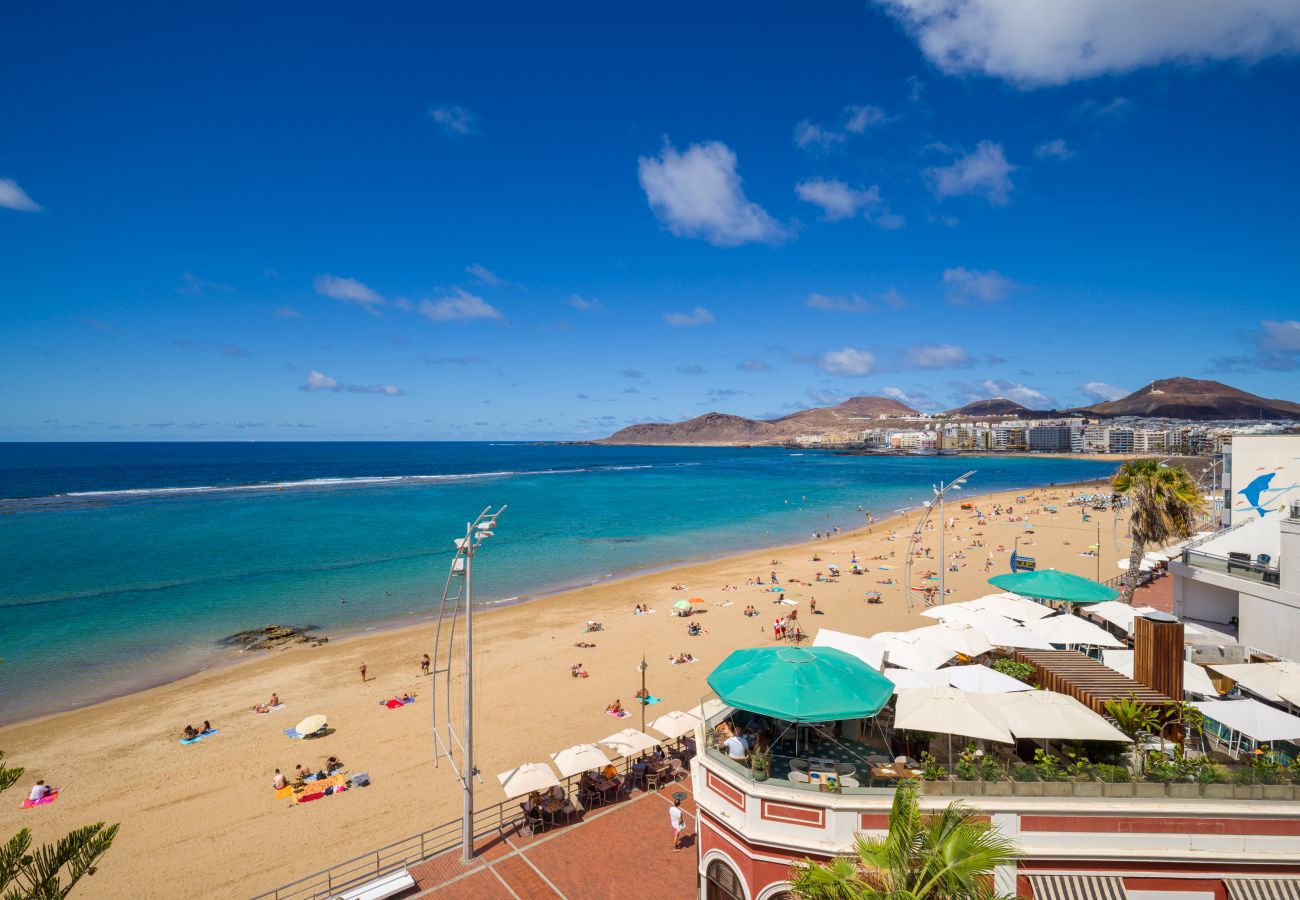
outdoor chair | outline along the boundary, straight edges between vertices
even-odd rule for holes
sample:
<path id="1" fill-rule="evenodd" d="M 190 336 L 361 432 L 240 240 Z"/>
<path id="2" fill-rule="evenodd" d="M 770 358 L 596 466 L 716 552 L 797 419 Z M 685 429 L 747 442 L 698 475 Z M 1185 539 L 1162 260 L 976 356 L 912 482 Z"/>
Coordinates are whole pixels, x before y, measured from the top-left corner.
<path id="1" fill-rule="evenodd" d="M 606 802 L 604 796 L 599 792 L 592 790 L 580 790 L 578 794 L 578 800 L 583 809 L 590 810 L 602 805 Z"/>
<path id="2" fill-rule="evenodd" d="M 854 777 L 848 775 L 844 775 L 839 780 L 840 787 L 856 788 L 861 786 L 858 780 Z"/>
<path id="3" fill-rule="evenodd" d="M 1248 571 L 1252 571 L 1252 558 L 1250 554 L 1245 552 L 1228 552 L 1227 572 L 1231 573 L 1235 567 Z"/>
<path id="4" fill-rule="evenodd" d="M 539 809 L 528 810 L 525 803 L 520 803 L 519 806 L 523 814 L 525 827 L 527 828 L 529 834 L 538 834 L 545 830 L 546 821 Z"/>
<path id="5" fill-rule="evenodd" d="M 806 759 L 798 758 L 792 758 L 790 761 L 790 766 L 792 770 L 802 771 L 806 772 L 808 768 L 808 762 Z"/>
<path id="6" fill-rule="evenodd" d="M 788 775 L 788 780 L 793 783 L 805 784 L 810 783 L 810 779 L 807 773 L 796 770 L 791 770 Z"/>
<path id="7" fill-rule="evenodd" d="M 674 782 L 680 781 L 686 777 L 688 773 L 681 760 L 675 757 L 669 759 L 667 771 L 670 773 Z"/>
<path id="8" fill-rule="evenodd" d="M 644 775 L 644 779 L 647 790 L 657 790 L 668 777 L 668 767 L 665 766 L 657 768 L 647 768 Z"/>
<path id="9" fill-rule="evenodd" d="M 842 777 L 847 776 L 854 776 L 857 772 L 856 766 L 846 763 L 836 763 L 834 768 L 835 768 L 837 774 Z"/>

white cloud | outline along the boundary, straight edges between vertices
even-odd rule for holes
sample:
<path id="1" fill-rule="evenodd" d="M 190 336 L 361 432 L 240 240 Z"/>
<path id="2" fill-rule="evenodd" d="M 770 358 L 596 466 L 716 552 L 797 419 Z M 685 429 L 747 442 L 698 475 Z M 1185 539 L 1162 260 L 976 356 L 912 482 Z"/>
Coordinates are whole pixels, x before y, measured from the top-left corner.
<path id="1" fill-rule="evenodd" d="M 982 73 L 1025 86 L 1052 85 L 1168 63 L 1191 64 L 1223 60 L 1253 61 L 1300 48 L 1300 6 L 1288 0 L 1167 0 L 1049 0 L 879 0 L 917 40 L 925 56 L 947 74 Z"/>
<path id="2" fill-rule="evenodd" d="M 872 210 L 881 204 L 878 185 L 862 190 L 853 189 L 840 180 L 808 179 L 798 183 L 795 188 L 796 192 L 800 199 L 821 207 L 826 221 L 835 221 L 855 216 L 862 212 Z"/>
<path id="3" fill-rule="evenodd" d="M 1115 400 L 1128 395 L 1130 391 L 1122 387 L 1098 381 L 1094 381 L 1080 385 L 1079 390 L 1092 400 L 1103 401 Z"/>
<path id="4" fill-rule="evenodd" d="M 994 205 L 1005 205 L 1014 186 L 1009 175 L 1017 168 L 1006 160 L 1002 146 L 989 141 L 980 141 L 973 152 L 959 158 L 949 165 L 925 169 L 923 174 L 937 198 L 971 195 L 984 198 Z"/>
<path id="5" fill-rule="evenodd" d="M 640 157 L 638 165 L 639 179 L 654 213 L 676 237 L 700 237 L 718 246 L 735 246 L 751 242 L 778 243 L 791 234 L 761 207 L 746 198 L 738 172 L 736 156 L 725 144 L 715 141 L 702 144 L 692 144 L 681 154 L 670 143 L 655 157 Z"/>
<path id="6" fill-rule="evenodd" d="M 893 309 L 902 309 L 906 307 L 907 303 L 906 299 L 895 287 L 891 287 L 879 296 L 881 300 Z"/>
<path id="7" fill-rule="evenodd" d="M 1264 350 L 1286 353 L 1300 353 L 1300 321 L 1294 320 L 1277 321 L 1273 320 L 1266 320 L 1261 322 L 1261 330 L 1255 339 L 1257 344 Z"/>
<path id="8" fill-rule="evenodd" d="M 474 277 L 479 281 L 485 284 L 495 286 L 501 285 L 503 282 L 499 276 L 485 267 L 477 263 L 473 263 L 465 268 L 466 272 Z"/>
<path id="9" fill-rule="evenodd" d="M 454 288 L 450 294 L 435 300 L 426 299 L 421 301 L 419 308 L 420 313 L 436 322 L 480 320 L 493 320 L 502 321 L 504 318 L 500 311 L 478 296 L 459 288 Z"/>
<path id="10" fill-rule="evenodd" d="M 889 397 L 915 409 L 919 409 L 923 405 L 929 404 L 930 400 L 927 394 L 919 391 L 911 393 L 897 387 L 885 387 L 879 390 L 883 396 Z"/>
<path id="11" fill-rule="evenodd" d="M 1133 101 L 1123 96 L 1117 96 L 1106 102 L 1090 98 L 1083 101 L 1076 107 L 1075 112 L 1079 116 L 1087 118 L 1099 123 L 1118 120 L 1126 116 L 1133 108 Z"/>
<path id="12" fill-rule="evenodd" d="M 455 104 L 443 104 L 431 106 L 428 111 L 429 117 L 446 136 L 461 137 L 469 135 L 475 132 L 478 126 L 478 117 L 465 107 Z"/>
<path id="13" fill-rule="evenodd" d="M 399 388 L 391 384 L 375 385 L 359 385 L 340 383 L 335 379 L 317 370 L 311 370 L 308 374 L 304 383 L 300 386 L 300 390 L 311 392 L 317 392 L 324 391 L 337 393 L 344 392 L 366 394 L 377 394 L 387 396 L 402 396 L 404 392 Z"/>
<path id="14" fill-rule="evenodd" d="M 1046 395 L 1023 384 L 1002 380 L 989 379 L 980 382 L 979 386 L 991 396 L 997 396 L 1009 399 L 1031 408 L 1036 407 L 1040 408 L 1054 406 L 1050 398 Z"/>
<path id="15" fill-rule="evenodd" d="M 1043 143 L 1037 146 L 1034 154 L 1040 158 L 1050 158 L 1060 160 L 1064 160 L 1068 159 L 1074 155 L 1064 139 L 1057 138 Z"/>
<path id="16" fill-rule="evenodd" d="M 886 210 L 876 216 L 875 222 L 877 226 L 883 230 L 889 231 L 901 229 L 906 225 L 906 219 L 902 216 Z"/>
<path id="17" fill-rule="evenodd" d="M 844 134 L 824 128 L 820 125 L 809 120 L 803 120 L 795 125 L 793 137 L 795 144 L 802 149 L 826 151 L 845 142 L 846 138 Z"/>
<path id="18" fill-rule="evenodd" d="M 771 371 L 771 366 L 767 362 L 757 359 L 748 359 L 737 364 L 737 369 L 741 371 L 756 373 L 765 373 Z"/>
<path id="19" fill-rule="evenodd" d="M 845 110 L 848 118 L 844 126 L 845 130 L 854 134 L 862 134 L 871 126 L 884 123 L 889 119 L 884 111 L 877 107 L 869 105 L 849 105 Z"/>
<path id="20" fill-rule="evenodd" d="M 712 323 L 715 319 L 714 315 L 704 307 L 696 306 L 690 313 L 675 311 L 664 315 L 664 319 L 667 324 L 676 327 L 687 327 L 703 325 Z"/>
<path id="21" fill-rule="evenodd" d="M 603 304 L 598 298 L 585 298 L 575 293 L 569 298 L 568 303 L 571 307 L 582 312 L 602 313 L 606 310 Z"/>
<path id="22" fill-rule="evenodd" d="M 831 296 L 818 293 L 811 293 L 807 298 L 805 302 L 808 307 L 819 310 L 858 313 L 870 312 L 875 308 L 872 303 L 856 293 L 851 294 L 847 297 Z"/>
<path id="23" fill-rule="evenodd" d="M 329 274 L 316 275 L 313 280 L 313 288 L 318 294 L 349 303 L 355 304 L 378 316 L 377 307 L 385 304 L 383 298 L 367 285 L 353 278 L 340 277 Z"/>
<path id="24" fill-rule="evenodd" d="M 917 368 L 930 369 L 952 368 L 969 366 L 975 361 L 961 346 L 950 344 L 936 344 L 922 343 L 910 347 L 903 353 L 902 361 L 905 366 Z"/>
<path id="25" fill-rule="evenodd" d="M 819 363 L 820 368 L 829 374 L 841 376 L 863 376 L 872 374 L 876 367 L 876 361 L 872 352 L 846 347 L 839 350 L 827 352 L 820 358 Z"/>
<path id="26" fill-rule="evenodd" d="M 986 271 L 972 270 L 961 267 L 944 269 L 942 281 L 947 288 L 947 299 L 954 304 L 963 304 L 973 300 L 987 303 L 1002 300 L 1021 285 L 993 270 Z"/>
<path id="27" fill-rule="evenodd" d="M 42 207 L 28 196 L 24 190 L 13 179 L 0 178 L 0 207 L 20 211 L 40 211 Z"/>

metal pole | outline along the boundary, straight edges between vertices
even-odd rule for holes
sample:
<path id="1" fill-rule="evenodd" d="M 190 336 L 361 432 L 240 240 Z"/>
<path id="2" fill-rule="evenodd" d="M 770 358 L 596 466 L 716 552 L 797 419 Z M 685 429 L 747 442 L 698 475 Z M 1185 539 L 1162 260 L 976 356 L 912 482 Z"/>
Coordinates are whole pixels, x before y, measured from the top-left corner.
<path id="1" fill-rule="evenodd" d="M 1101 560 L 1100 551 L 1101 525 L 1100 517 L 1097 524 L 1097 544 L 1095 552 L 1096 552 L 1096 568 L 1097 572 L 1096 579 L 1100 583 L 1100 558 Z"/>
<path id="2" fill-rule="evenodd" d="M 945 547 L 946 519 L 944 515 L 944 497 L 947 489 L 941 480 L 939 495 L 940 527 L 940 562 L 941 566 L 940 577 L 940 604 L 944 605 L 946 601 L 946 562 Z"/>
<path id="3" fill-rule="evenodd" d="M 642 679 L 641 686 L 641 730 L 644 734 L 645 728 L 646 702 L 648 698 L 646 690 L 646 674 L 647 664 L 643 654 L 643 658 L 639 667 Z"/>
<path id="4" fill-rule="evenodd" d="M 472 567 L 476 535 L 472 527 L 467 530 L 465 577 L 466 637 L 465 652 L 466 656 L 464 696 L 465 704 L 464 741 L 465 769 L 463 775 L 462 861 L 469 864 L 474 858 L 473 825 L 474 807 L 473 780 L 475 773 L 473 746 L 473 624 L 474 618 L 472 600 Z"/>

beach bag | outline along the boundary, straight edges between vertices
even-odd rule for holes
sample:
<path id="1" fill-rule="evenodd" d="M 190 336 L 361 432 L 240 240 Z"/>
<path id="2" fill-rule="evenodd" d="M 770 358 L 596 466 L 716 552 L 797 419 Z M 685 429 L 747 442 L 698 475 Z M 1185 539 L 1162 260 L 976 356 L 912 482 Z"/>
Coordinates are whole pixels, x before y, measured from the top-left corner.
<path id="1" fill-rule="evenodd" d="M 368 773 L 364 773 L 353 774 L 351 781 L 353 787 L 362 787 L 369 786 L 371 783 Z"/>

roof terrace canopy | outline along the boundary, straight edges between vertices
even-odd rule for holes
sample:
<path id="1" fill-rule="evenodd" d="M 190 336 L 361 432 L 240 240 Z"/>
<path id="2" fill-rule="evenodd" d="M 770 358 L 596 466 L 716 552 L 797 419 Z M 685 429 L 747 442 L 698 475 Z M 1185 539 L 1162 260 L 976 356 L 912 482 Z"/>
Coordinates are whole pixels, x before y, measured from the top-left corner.
<path id="1" fill-rule="evenodd" d="M 1096 581 L 1054 569 L 1045 569 L 1036 571 L 999 575 L 989 579 L 989 583 L 1006 591 L 1027 597 L 1080 604 L 1089 604 L 1118 599 L 1119 592 Z"/>
<path id="2" fill-rule="evenodd" d="M 882 709 L 893 693 L 893 683 L 864 662 L 836 648 L 812 646 L 744 649 L 733 652 L 708 676 L 707 682 L 725 704 L 792 722 L 815 722 L 872 717 Z"/>

